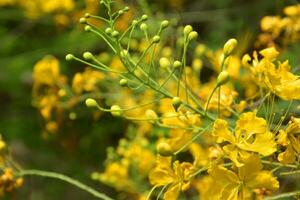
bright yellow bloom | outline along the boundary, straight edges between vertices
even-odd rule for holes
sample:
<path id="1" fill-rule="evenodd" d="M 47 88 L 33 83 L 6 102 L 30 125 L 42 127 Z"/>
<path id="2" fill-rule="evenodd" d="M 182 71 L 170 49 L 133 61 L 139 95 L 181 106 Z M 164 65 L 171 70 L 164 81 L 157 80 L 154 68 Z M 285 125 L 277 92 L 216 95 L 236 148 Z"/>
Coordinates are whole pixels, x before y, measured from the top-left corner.
<path id="1" fill-rule="evenodd" d="M 191 181 L 191 177 L 189 177 L 193 174 L 194 170 L 194 169 L 192 164 L 187 162 L 179 163 L 179 161 L 175 161 L 172 168 L 172 166 L 171 157 L 164 157 L 158 156 L 157 159 L 156 163 L 156 167 L 151 171 L 149 175 L 149 179 L 151 184 L 157 186 L 168 186 L 168 188 L 164 194 L 163 200 L 175 200 L 179 197 L 180 191 L 185 191 L 190 188 Z"/>
<path id="2" fill-rule="evenodd" d="M 288 123 L 288 127 L 284 130 L 280 130 L 277 142 L 281 145 L 285 147 L 286 147 L 285 151 L 281 153 L 278 155 L 278 159 L 281 163 L 286 164 L 295 162 L 298 157 L 299 156 L 296 156 L 300 154 L 300 135 L 299 137 L 300 129 L 300 118 L 296 118 L 292 117 L 291 121 Z"/>
<path id="3" fill-rule="evenodd" d="M 58 79 L 60 74 L 60 72 L 59 61 L 55 58 L 51 56 L 46 56 L 41 60 L 36 63 L 34 67 L 33 74 L 33 78 L 35 83 L 37 84 L 54 85 Z"/>
<path id="4" fill-rule="evenodd" d="M 266 121 L 262 118 L 257 117 L 255 113 L 251 112 L 247 112 L 242 114 L 236 123 L 235 131 L 233 133 L 229 130 L 228 125 L 226 121 L 222 119 L 218 119 L 215 121 L 212 134 L 216 139 L 217 143 L 228 142 L 229 144 L 224 145 L 223 149 L 225 153 L 234 163 L 238 167 L 243 166 L 242 159 L 249 156 L 249 152 L 255 152 L 260 154 L 264 156 L 268 156 L 272 154 L 276 151 L 276 144 L 274 140 L 273 134 L 268 130 Z"/>
<path id="5" fill-rule="evenodd" d="M 201 200 L 247 200 L 256 199 L 257 195 L 254 193 L 258 190 L 263 190 L 274 191 L 279 188 L 279 183 L 270 171 L 262 170 L 260 159 L 257 155 L 252 155 L 242 162 L 245 162 L 244 166 L 230 170 L 220 165 L 211 167 L 208 171 L 209 175 L 199 182 L 197 188 L 199 189 L 200 193 Z"/>

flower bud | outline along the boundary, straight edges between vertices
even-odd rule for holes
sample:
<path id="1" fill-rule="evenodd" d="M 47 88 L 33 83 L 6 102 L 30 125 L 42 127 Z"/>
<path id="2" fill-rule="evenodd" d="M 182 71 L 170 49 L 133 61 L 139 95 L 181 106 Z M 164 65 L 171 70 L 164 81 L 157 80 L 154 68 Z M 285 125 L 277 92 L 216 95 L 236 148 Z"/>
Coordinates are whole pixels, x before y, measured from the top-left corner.
<path id="1" fill-rule="evenodd" d="M 193 31 L 189 33 L 188 37 L 188 41 L 190 42 L 196 39 L 197 39 L 198 35 L 199 34 L 195 31 Z"/>
<path id="2" fill-rule="evenodd" d="M 119 10 L 118 13 L 120 15 L 124 14 L 124 10 Z"/>
<path id="3" fill-rule="evenodd" d="M 131 9 L 127 6 L 126 7 L 125 6 L 123 10 L 126 12 L 127 12 Z"/>
<path id="4" fill-rule="evenodd" d="M 138 22 L 137 20 L 133 20 L 132 23 L 133 26 L 135 26 L 139 23 Z"/>
<path id="5" fill-rule="evenodd" d="M 161 28 L 164 29 L 168 27 L 169 25 L 169 21 L 167 20 L 165 20 L 161 22 Z"/>
<path id="6" fill-rule="evenodd" d="M 94 56 L 93 55 L 93 54 L 89 52 L 85 52 L 83 55 L 83 58 L 86 60 L 92 60 Z"/>
<path id="7" fill-rule="evenodd" d="M 121 79 L 119 83 L 120 85 L 120 86 L 124 87 L 128 86 L 128 80 L 126 79 Z"/>
<path id="8" fill-rule="evenodd" d="M 158 43 L 160 40 L 160 36 L 156 35 L 152 38 L 153 43 Z"/>
<path id="9" fill-rule="evenodd" d="M 159 155 L 166 157 L 172 156 L 173 154 L 172 148 L 171 147 L 168 143 L 164 142 L 160 142 L 157 146 L 157 151 Z"/>
<path id="10" fill-rule="evenodd" d="M 90 13 L 85 13 L 85 18 L 89 18 L 90 17 Z"/>
<path id="11" fill-rule="evenodd" d="M 111 109 L 111 114 L 116 117 L 118 117 L 122 116 L 123 112 L 123 111 L 120 106 L 116 105 L 112 105 L 114 106 L 111 106 L 110 111 Z"/>
<path id="12" fill-rule="evenodd" d="M 178 60 L 174 61 L 173 65 L 174 69 L 180 68 L 182 65 L 183 64 L 179 61 Z"/>
<path id="13" fill-rule="evenodd" d="M 90 32 L 92 30 L 91 26 L 87 25 L 86 25 L 84 29 L 86 32 Z"/>
<path id="14" fill-rule="evenodd" d="M 144 21 L 148 20 L 148 16 L 144 14 L 145 15 L 142 15 L 141 19 Z"/>
<path id="15" fill-rule="evenodd" d="M 114 31 L 110 34 L 114 37 L 115 37 L 115 38 L 119 36 L 119 32 L 118 31 Z"/>
<path id="16" fill-rule="evenodd" d="M 113 30 L 109 27 L 105 29 L 105 33 L 108 34 L 112 34 Z"/>
<path id="17" fill-rule="evenodd" d="M 193 30 L 192 26 L 191 25 L 187 25 L 186 27 L 185 25 L 183 32 L 185 37 L 187 37 Z"/>
<path id="18" fill-rule="evenodd" d="M 173 97 L 172 102 L 172 104 L 175 109 L 176 111 L 182 103 L 181 99 L 178 97 Z"/>
<path id="19" fill-rule="evenodd" d="M 223 48 L 223 52 L 225 56 L 227 56 L 231 54 L 237 45 L 237 40 L 235 39 L 229 39 L 225 44 Z"/>
<path id="20" fill-rule="evenodd" d="M 217 86 L 220 86 L 225 84 L 229 81 L 230 77 L 228 72 L 226 71 L 222 71 L 219 75 L 217 79 Z"/>
<path id="21" fill-rule="evenodd" d="M 169 68 L 171 65 L 170 61 L 165 57 L 161 57 L 163 58 L 160 58 L 159 63 L 161 68 Z"/>
<path id="22" fill-rule="evenodd" d="M 140 29 L 143 31 L 147 31 L 148 27 L 146 23 L 142 23 L 140 26 Z"/>
<path id="23" fill-rule="evenodd" d="M 84 24 L 88 23 L 87 22 L 87 18 L 83 17 L 79 19 L 79 23 Z"/>
<path id="24" fill-rule="evenodd" d="M 74 59 L 74 55 L 72 54 L 67 54 L 65 58 L 67 61 L 70 61 Z"/>
<path id="25" fill-rule="evenodd" d="M 126 58 L 128 55 L 128 51 L 124 49 L 124 51 L 123 49 L 120 53 L 120 55 L 122 58 Z"/>
<path id="26" fill-rule="evenodd" d="M 86 99 L 85 103 L 87 107 L 98 107 L 98 104 L 95 99 L 89 98 L 87 99 Z"/>

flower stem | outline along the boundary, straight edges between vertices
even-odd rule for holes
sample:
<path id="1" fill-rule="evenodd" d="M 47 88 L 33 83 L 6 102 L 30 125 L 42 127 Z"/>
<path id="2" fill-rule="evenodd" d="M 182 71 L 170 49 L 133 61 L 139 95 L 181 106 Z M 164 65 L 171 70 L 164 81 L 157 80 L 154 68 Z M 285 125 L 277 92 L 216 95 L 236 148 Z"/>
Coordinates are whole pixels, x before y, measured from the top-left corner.
<path id="1" fill-rule="evenodd" d="M 297 191 L 285 193 L 270 197 L 267 197 L 263 200 L 273 200 L 280 199 L 288 197 L 292 197 L 295 196 L 300 195 L 300 190 Z"/>
<path id="2" fill-rule="evenodd" d="M 38 176 L 51 178 L 60 180 L 66 182 L 79 188 L 86 192 L 87 192 L 96 197 L 100 199 L 107 200 L 113 200 L 113 199 L 104 194 L 99 192 L 92 188 L 80 182 L 79 181 L 65 175 L 53 172 L 42 171 L 38 170 L 21 170 L 18 175 L 21 176 Z"/>

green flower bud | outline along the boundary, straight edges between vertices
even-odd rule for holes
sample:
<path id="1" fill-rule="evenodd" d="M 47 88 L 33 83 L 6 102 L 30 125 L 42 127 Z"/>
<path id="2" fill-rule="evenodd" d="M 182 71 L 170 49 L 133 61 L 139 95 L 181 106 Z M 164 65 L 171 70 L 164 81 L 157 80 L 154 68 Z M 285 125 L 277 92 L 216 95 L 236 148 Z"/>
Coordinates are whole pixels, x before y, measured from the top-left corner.
<path id="1" fill-rule="evenodd" d="M 90 32 L 92 30 L 91 26 L 87 25 L 86 25 L 84 29 L 86 32 Z"/>
<path id="2" fill-rule="evenodd" d="M 183 32 L 185 37 L 187 37 L 193 30 L 192 26 L 191 25 L 187 25 L 186 27 L 185 25 Z"/>
<path id="3" fill-rule="evenodd" d="M 159 155 L 166 157 L 172 156 L 173 154 L 172 148 L 171 147 L 168 143 L 164 142 L 160 142 L 157 146 L 157 151 Z"/>
<path id="4" fill-rule="evenodd" d="M 89 18 L 90 17 L 90 13 L 85 13 L 85 18 Z"/>
<path id="5" fill-rule="evenodd" d="M 226 71 L 222 71 L 219 75 L 217 79 L 217 86 L 220 86 L 225 84 L 229 81 L 230 77 L 228 72 Z"/>
<path id="6" fill-rule="evenodd" d="M 86 60 L 92 60 L 94 56 L 93 55 L 93 54 L 89 52 L 85 52 L 84 54 L 83 52 L 83 58 Z"/>
<path id="7" fill-rule="evenodd" d="M 128 86 L 128 80 L 126 79 L 121 79 L 119 83 L 122 87 L 124 87 Z"/>
<path id="8" fill-rule="evenodd" d="M 142 23 L 140 26 L 140 29 L 143 31 L 147 31 L 148 27 L 146 23 Z"/>
<path id="9" fill-rule="evenodd" d="M 119 10 L 118 13 L 120 15 L 124 14 L 124 10 Z"/>
<path id="10" fill-rule="evenodd" d="M 67 54 L 65 58 L 67 61 L 70 61 L 74 59 L 74 55 L 72 54 Z"/>
<path id="11" fill-rule="evenodd" d="M 188 37 L 188 41 L 190 42 L 196 39 L 197 39 L 198 35 L 199 34 L 195 31 L 193 31 L 189 33 Z"/>
<path id="12" fill-rule="evenodd" d="M 87 107 L 98 107 L 98 104 L 95 99 L 89 98 L 87 99 L 86 99 L 85 103 Z"/>
<path id="13" fill-rule="evenodd" d="M 223 52 L 225 56 L 227 56 L 231 54 L 237 45 L 237 43 L 238 43 L 236 39 L 229 39 L 225 44 L 223 48 Z"/>
<path id="14" fill-rule="evenodd" d="M 181 67 L 182 67 L 182 63 L 180 61 L 176 60 L 175 62 L 174 60 L 173 66 L 176 70 L 177 69 Z"/>
<path id="15" fill-rule="evenodd" d="M 130 9 L 127 5 L 123 10 L 126 12 L 128 12 Z"/>
<path id="16" fill-rule="evenodd" d="M 179 108 L 182 103 L 181 99 L 178 97 L 173 97 L 172 102 L 172 104 L 176 111 L 178 108 Z"/>
<path id="17" fill-rule="evenodd" d="M 112 105 L 114 106 L 111 106 L 110 111 L 111 109 L 111 114 L 116 117 L 118 117 L 122 116 L 123 112 L 123 111 L 120 106 L 116 105 Z"/>
<path id="18" fill-rule="evenodd" d="M 142 15 L 141 19 L 144 21 L 148 20 L 148 16 L 144 14 L 145 15 Z"/>
<path id="19" fill-rule="evenodd" d="M 87 22 L 87 18 L 83 17 L 79 19 L 79 23 L 84 24 L 88 23 Z"/>
<path id="20" fill-rule="evenodd" d="M 158 43 L 160 40 L 160 36 L 156 35 L 152 38 L 153 43 Z"/>
<path id="21" fill-rule="evenodd" d="M 133 26 L 135 26 L 139 23 L 138 22 L 137 20 L 133 20 L 132 23 Z"/>
<path id="22" fill-rule="evenodd" d="M 164 29 L 168 27 L 169 25 L 169 21 L 167 20 L 165 20 L 161 22 L 161 28 Z"/>
<path id="23" fill-rule="evenodd" d="M 108 34 L 112 34 L 113 30 L 109 27 L 105 29 L 105 33 Z"/>
<path id="24" fill-rule="evenodd" d="M 119 36 L 119 32 L 118 31 L 114 31 L 110 34 L 114 37 L 115 37 L 115 38 Z"/>

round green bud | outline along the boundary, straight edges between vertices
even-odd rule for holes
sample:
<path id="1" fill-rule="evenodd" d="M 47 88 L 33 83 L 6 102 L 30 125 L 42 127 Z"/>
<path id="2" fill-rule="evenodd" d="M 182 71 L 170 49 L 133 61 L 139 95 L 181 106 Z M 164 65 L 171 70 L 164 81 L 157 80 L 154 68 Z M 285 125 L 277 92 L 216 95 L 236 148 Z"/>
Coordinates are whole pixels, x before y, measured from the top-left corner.
<path id="1" fill-rule="evenodd" d="M 71 112 L 70 114 L 69 112 L 69 119 L 74 120 L 77 118 L 77 114 L 75 112 Z"/>
<path id="2" fill-rule="evenodd" d="M 168 157 L 173 155 L 173 152 L 171 147 L 168 143 L 164 142 L 160 142 L 157 146 L 157 151 L 160 156 Z"/>
<path id="3" fill-rule="evenodd" d="M 124 14 L 124 10 L 119 10 L 118 13 L 120 15 Z"/>
<path id="4" fill-rule="evenodd" d="M 128 51 L 124 49 L 124 51 L 123 49 L 120 53 L 120 55 L 122 58 L 126 58 L 128 55 Z"/>
<path id="5" fill-rule="evenodd" d="M 175 62 L 174 60 L 173 66 L 175 69 L 179 68 L 183 65 L 182 64 L 180 61 L 176 60 Z"/>
<path id="6" fill-rule="evenodd" d="M 91 26 L 87 25 L 86 25 L 84 29 L 85 31 L 90 32 L 92 30 Z"/>
<path id="7" fill-rule="evenodd" d="M 132 23 L 133 26 L 135 26 L 139 23 L 138 22 L 137 20 L 133 20 Z"/>
<path id="8" fill-rule="evenodd" d="M 190 25 L 186 25 L 183 30 L 184 36 L 187 37 L 193 30 L 192 26 Z"/>
<path id="9" fill-rule="evenodd" d="M 65 58 L 67 61 L 70 61 L 74 59 L 74 55 L 72 54 L 67 54 Z"/>
<path id="10" fill-rule="evenodd" d="M 105 29 L 105 33 L 108 34 L 112 34 L 113 30 L 109 27 Z"/>
<path id="11" fill-rule="evenodd" d="M 118 117 L 122 116 L 123 112 L 123 111 L 120 106 L 116 105 L 112 105 L 114 106 L 111 106 L 110 111 L 113 116 Z"/>
<path id="12" fill-rule="evenodd" d="M 231 54 L 237 45 L 237 43 L 238 43 L 236 39 L 232 38 L 233 39 L 229 39 L 225 44 L 223 48 L 223 52 L 225 56 L 227 56 Z"/>
<path id="13" fill-rule="evenodd" d="M 126 79 L 121 79 L 119 83 L 121 85 L 119 86 L 126 87 L 128 86 L 128 80 Z"/>
<path id="14" fill-rule="evenodd" d="M 181 99 L 178 97 L 173 97 L 172 102 L 172 104 L 175 109 L 176 111 L 182 103 Z"/>
<path id="15" fill-rule="evenodd" d="M 85 18 L 89 18 L 90 17 L 90 13 L 85 13 Z"/>
<path id="16" fill-rule="evenodd" d="M 126 12 L 127 12 L 131 9 L 127 6 L 126 7 L 125 6 L 123 10 Z"/>
<path id="17" fill-rule="evenodd" d="M 93 55 L 92 53 L 88 52 L 84 52 L 83 54 L 83 58 L 86 60 L 92 60 L 94 56 Z"/>
<path id="18" fill-rule="evenodd" d="M 79 23 L 84 24 L 88 23 L 87 22 L 87 18 L 83 17 L 79 19 Z"/>
<path id="19" fill-rule="evenodd" d="M 142 23 L 140 26 L 140 29 L 143 31 L 147 31 L 148 27 L 146 23 Z"/>
<path id="20" fill-rule="evenodd" d="M 198 35 L 199 34 L 195 31 L 193 31 L 189 33 L 188 37 L 188 41 L 190 42 L 196 39 L 197 39 Z"/>
<path id="21" fill-rule="evenodd" d="M 167 20 L 165 20 L 161 22 L 161 28 L 164 29 L 168 27 L 169 25 L 169 21 Z"/>
<path id="22" fill-rule="evenodd" d="M 217 86 L 220 86 L 225 84 L 229 81 L 230 77 L 228 72 L 227 71 L 223 71 L 218 75 L 217 82 Z"/>
<path id="23" fill-rule="evenodd" d="M 160 36 L 156 35 L 152 38 L 152 42 L 154 43 L 158 43 L 160 40 Z"/>
<path id="24" fill-rule="evenodd" d="M 110 34 L 114 37 L 115 37 L 115 38 L 119 36 L 119 32 L 118 31 L 114 31 Z"/>
<path id="25" fill-rule="evenodd" d="M 166 57 L 162 57 L 162 59 L 161 57 L 159 61 L 160 67 L 165 68 L 170 68 L 171 67 L 171 63 L 170 62 Z"/>
<path id="26" fill-rule="evenodd" d="M 86 99 L 85 103 L 87 107 L 98 107 L 98 104 L 95 99 L 89 98 L 87 99 Z"/>
<path id="27" fill-rule="evenodd" d="M 144 21 L 148 20 L 148 16 L 144 14 L 145 15 L 142 15 L 141 19 Z"/>

